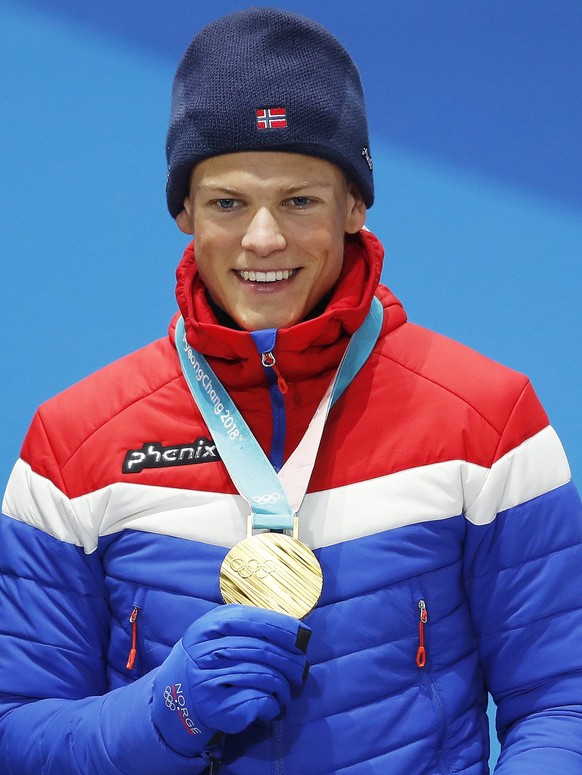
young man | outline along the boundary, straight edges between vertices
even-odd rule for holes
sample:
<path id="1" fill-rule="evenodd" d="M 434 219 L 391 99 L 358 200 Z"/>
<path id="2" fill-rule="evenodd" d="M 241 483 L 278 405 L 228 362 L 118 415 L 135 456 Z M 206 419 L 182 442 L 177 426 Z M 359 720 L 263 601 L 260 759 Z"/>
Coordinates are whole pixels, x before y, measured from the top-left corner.
<path id="1" fill-rule="evenodd" d="M 582 512 L 562 448 L 526 378 L 407 321 L 402 305 L 379 281 L 383 252 L 377 239 L 362 228 L 373 199 L 372 168 L 361 85 L 351 58 L 328 32 L 309 20 L 271 9 L 252 9 L 217 20 L 194 39 L 177 71 L 168 141 L 168 206 L 180 229 L 195 236 L 178 269 L 179 314 L 166 337 L 96 374 L 39 408 L 4 497 L 1 531 L 0 769 L 3 773 L 101 775 L 220 772 L 241 775 L 280 773 L 379 775 L 488 772 L 487 689 L 496 699 L 502 751 L 498 773 L 579 773 L 582 768 L 582 617 L 576 577 L 582 560 Z"/>

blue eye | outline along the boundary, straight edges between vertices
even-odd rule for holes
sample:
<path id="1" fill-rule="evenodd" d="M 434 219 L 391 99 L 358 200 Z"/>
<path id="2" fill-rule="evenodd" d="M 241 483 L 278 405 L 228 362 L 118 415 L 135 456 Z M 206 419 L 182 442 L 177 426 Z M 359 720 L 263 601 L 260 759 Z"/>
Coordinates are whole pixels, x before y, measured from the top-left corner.
<path id="1" fill-rule="evenodd" d="M 230 198 L 222 198 L 218 200 L 217 199 L 217 203 L 220 208 L 225 210 L 229 210 L 233 209 L 237 200 Z"/>
<path id="2" fill-rule="evenodd" d="M 291 201 L 293 205 L 299 208 L 304 208 L 309 205 L 311 201 L 309 197 L 303 196 L 292 197 Z"/>

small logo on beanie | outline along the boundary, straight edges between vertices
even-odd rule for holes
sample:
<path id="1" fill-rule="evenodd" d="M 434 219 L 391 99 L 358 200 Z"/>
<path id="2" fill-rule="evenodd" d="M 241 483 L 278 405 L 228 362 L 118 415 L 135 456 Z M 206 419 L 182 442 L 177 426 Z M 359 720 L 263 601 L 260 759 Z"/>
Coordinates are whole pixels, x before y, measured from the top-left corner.
<path id="1" fill-rule="evenodd" d="M 288 126 L 287 122 L 286 109 L 281 107 L 273 107 L 269 108 L 256 109 L 256 122 L 257 128 L 261 130 L 270 129 L 286 128 Z"/>
<path id="2" fill-rule="evenodd" d="M 372 159 L 370 155 L 368 147 L 364 147 L 361 152 L 361 154 L 364 158 L 371 172 L 373 169 L 373 164 Z"/>

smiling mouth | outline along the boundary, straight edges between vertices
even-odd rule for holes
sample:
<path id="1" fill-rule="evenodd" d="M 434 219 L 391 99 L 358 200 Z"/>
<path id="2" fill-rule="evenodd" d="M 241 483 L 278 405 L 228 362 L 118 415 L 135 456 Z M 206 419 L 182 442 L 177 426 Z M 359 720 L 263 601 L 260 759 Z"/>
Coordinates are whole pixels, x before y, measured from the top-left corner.
<path id="1" fill-rule="evenodd" d="M 298 269 L 293 269 L 289 270 L 281 270 L 264 272 L 262 271 L 238 271 L 237 273 L 240 278 L 246 281 L 261 283 L 271 283 L 283 280 L 288 280 L 297 273 Z"/>

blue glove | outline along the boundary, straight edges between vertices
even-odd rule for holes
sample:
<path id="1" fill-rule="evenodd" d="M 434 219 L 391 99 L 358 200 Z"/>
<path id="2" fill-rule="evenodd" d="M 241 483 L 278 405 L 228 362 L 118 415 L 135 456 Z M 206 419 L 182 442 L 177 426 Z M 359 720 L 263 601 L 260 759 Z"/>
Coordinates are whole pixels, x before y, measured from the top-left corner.
<path id="1" fill-rule="evenodd" d="M 238 733 L 255 721 L 267 722 L 276 718 L 290 699 L 292 690 L 298 690 L 303 684 L 309 667 L 305 652 L 311 631 L 303 622 L 284 614 L 252 607 L 231 604 L 217 607 L 194 622 L 158 670 L 154 683 L 152 714 L 154 723 L 167 744 L 177 752 L 187 756 L 201 752 L 217 732 Z"/>

